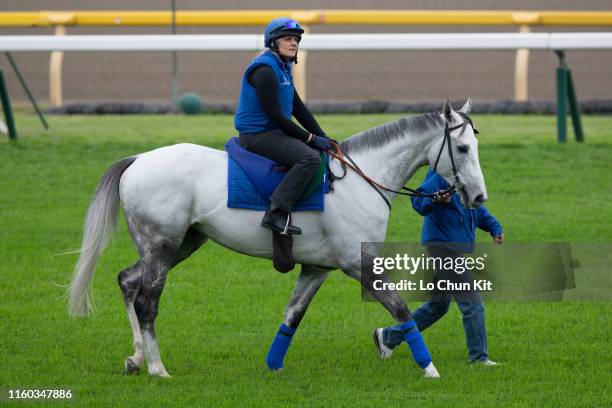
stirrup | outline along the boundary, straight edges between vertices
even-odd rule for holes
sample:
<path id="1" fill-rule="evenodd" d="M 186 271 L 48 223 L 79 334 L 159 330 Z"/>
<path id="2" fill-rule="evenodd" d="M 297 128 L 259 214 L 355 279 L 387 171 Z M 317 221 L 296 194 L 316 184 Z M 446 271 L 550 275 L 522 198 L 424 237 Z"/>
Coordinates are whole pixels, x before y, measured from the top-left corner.
<path id="1" fill-rule="evenodd" d="M 291 225 L 290 220 L 291 220 L 290 213 L 288 213 L 279 209 L 275 209 L 273 210 L 268 210 L 265 214 L 262 220 L 261 225 L 264 227 L 283 235 L 297 235 L 301 234 L 301 228 Z M 280 216 L 283 219 L 279 219 Z"/>

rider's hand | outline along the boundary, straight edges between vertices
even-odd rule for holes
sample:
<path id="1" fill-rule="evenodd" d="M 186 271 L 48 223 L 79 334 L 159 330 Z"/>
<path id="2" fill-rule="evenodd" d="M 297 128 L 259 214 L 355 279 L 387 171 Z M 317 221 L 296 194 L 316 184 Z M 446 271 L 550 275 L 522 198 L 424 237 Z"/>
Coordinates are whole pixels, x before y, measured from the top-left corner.
<path id="1" fill-rule="evenodd" d="M 433 202 L 437 204 L 440 203 L 449 203 L 451 200 L 451 192 L 445 192 L 445 190 L 441 190 L 437 192 L 436 192 L 434 197 L 432 199 Z"/>
<path id="2" fill-rule="evenodd" d="M 320 136 L 312 135 L 312 137 L 311 144 L 316 148 L 323 151 L 329 150 L 331 146 L 330 139 L 324 136 Z"/>
<path id="3" fill-rule="evenodd" d="M 500 235 L 496 235 L 498 236 L 493 237 L 493 240 L 494 244 L 499 245 L 503 244 L 505 238 L 503 233 Z"/>

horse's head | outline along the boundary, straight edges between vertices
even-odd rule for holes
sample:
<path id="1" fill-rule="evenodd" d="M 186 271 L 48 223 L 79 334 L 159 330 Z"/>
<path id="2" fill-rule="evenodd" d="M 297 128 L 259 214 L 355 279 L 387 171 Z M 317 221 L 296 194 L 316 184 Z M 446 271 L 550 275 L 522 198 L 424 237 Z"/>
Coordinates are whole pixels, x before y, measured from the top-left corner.
<path id="1" fill-rule="evenodd" d="M 464 205 L 471 208 L 478 207 L 488 199 L 483 175 L 480 167 L 478 151 L 478 142 L 475 136 L 478 132 L 469 116 L 471 108 L 471 99 L 469 98 L 459 111 L 454 111 L 450 102 L 446 101 L 441 114 L 446 124 L 445 138 L 436 139 L 428 153 L 430 166 L 435 167 L 436 172 L 450 184 L 455 185 Z M 451 149 L 449 153 L 449 140 Z"/>

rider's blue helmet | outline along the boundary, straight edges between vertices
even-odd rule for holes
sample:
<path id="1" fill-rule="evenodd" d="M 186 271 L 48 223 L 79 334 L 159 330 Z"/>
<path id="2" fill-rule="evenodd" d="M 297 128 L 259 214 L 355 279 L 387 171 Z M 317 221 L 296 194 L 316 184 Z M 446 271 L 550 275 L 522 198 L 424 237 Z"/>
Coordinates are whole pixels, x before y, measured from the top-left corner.
<path id="1" fill-rule="evenodd" d="M 296 36 L 299 42 L 304 31 L 298 22 L 287 17 L 280 17 L 272 20 L 265 29 L 264 38 L 264 46 L 268 48 L 275 48 L 274 42 L 279 38 L 286 36 Z"/>

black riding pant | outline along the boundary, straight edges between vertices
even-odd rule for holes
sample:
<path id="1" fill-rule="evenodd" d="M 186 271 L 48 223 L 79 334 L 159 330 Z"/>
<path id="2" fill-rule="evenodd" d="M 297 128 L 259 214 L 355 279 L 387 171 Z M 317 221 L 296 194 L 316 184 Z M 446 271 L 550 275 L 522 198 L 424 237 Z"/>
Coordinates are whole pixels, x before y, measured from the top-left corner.
<path id="1" fill-rule="evenodd" d="M 318 151 L 310 147 L 299 139 L 288 136 L 277 129 L 255 134 L 240 134 L 239 139 L 241 146 L 250 151 L 270 159 L 290 169 L 271 197 L 271 209 L 278 208 L 290 212 L 308 184 L 319 168 L 320 158 Z"/>

